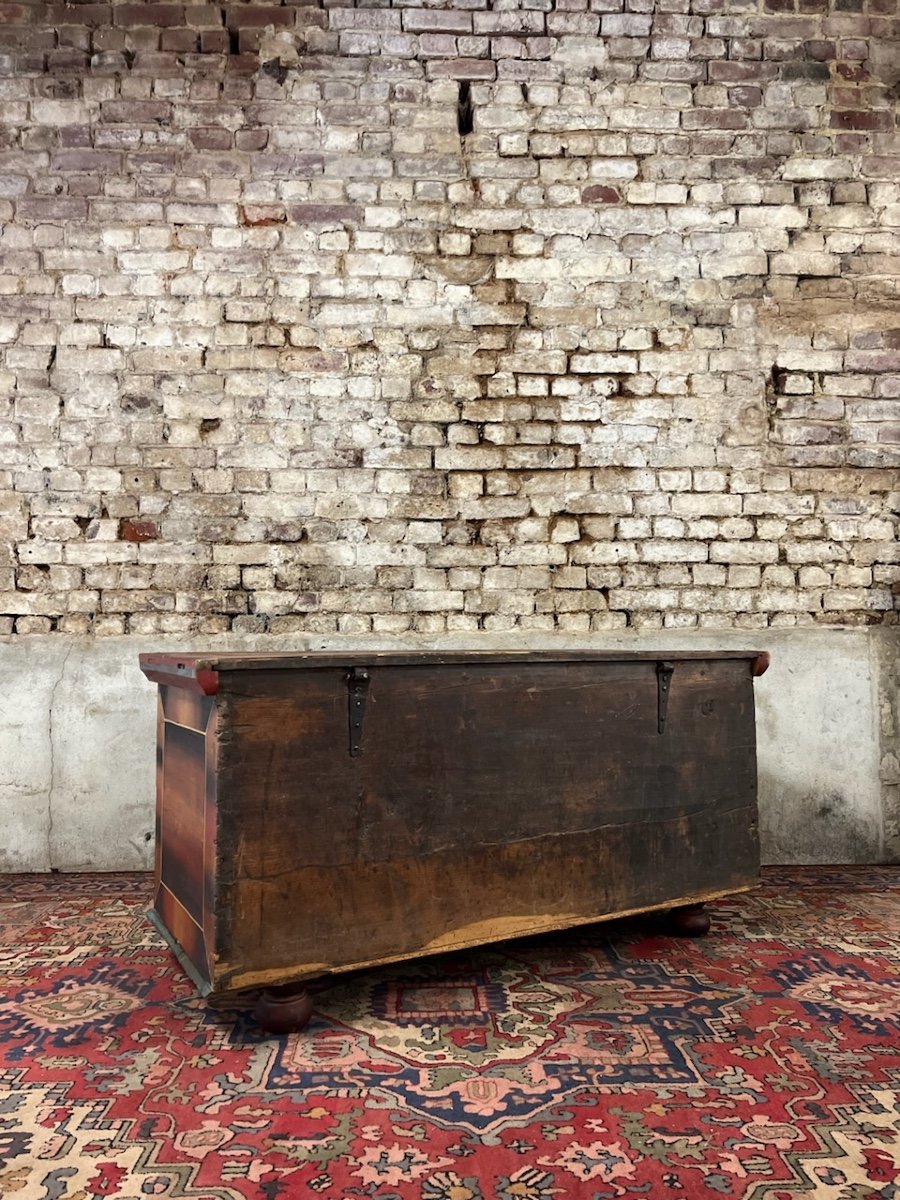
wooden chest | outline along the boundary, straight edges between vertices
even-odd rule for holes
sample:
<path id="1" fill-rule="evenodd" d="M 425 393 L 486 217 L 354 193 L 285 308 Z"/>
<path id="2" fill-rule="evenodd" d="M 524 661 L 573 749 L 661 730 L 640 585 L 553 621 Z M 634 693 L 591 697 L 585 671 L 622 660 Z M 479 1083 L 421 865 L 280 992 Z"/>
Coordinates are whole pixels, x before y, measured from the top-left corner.
<path id="1" fill-rule="evenodd" d="M 154 919 L 202 992 L 214 1000 L 232 993 L 653 909 L 694 904 L 753 885 L 758 873 L 753 675 L 764 670 L 768 657 L 755 653 L 558 652 L 304 653 L 288 655 L 141 655 L 142 671 L 159 685 L 157 880 Z"/>

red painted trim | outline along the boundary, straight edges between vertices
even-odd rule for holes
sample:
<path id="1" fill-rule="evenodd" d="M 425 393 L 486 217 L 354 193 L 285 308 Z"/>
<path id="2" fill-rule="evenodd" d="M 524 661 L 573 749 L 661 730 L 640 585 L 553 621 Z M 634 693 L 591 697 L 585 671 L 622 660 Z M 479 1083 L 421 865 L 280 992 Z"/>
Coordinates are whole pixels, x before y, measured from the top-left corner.
<path id="1" fill-rule="evenodd" d="M 196 677 L 197 682 L 204 695 L 210 696 L 214 696 L 218 694 L 219 686 L 219 675 L 218 671 L 208 669 L 197 671 Z"/>
<path id="2" fill-rule="evenodd" d="M 762 675 L 768 670 L 771 659 L 769 652 L 760 652 L 753 661 L 752 666 L 752 673 L 754 677 L 758 677 Z"/>
<path id="3" fill-rule="evenodd" d="M 219 687 L 219 672 L 199 665 L 203 660 L 189 656 L 169 654 L 140 654 L 139 661 L 141 670 L 150 681 L 210 696 L 217 695 Z"/>

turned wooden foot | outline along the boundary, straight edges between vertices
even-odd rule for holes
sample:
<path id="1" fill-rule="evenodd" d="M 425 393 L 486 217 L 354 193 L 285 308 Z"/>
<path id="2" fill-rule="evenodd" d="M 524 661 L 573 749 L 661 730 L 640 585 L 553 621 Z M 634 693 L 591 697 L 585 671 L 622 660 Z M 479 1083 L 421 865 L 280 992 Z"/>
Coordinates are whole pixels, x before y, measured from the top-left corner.
<path id="1" fill-rule="evenodd" d="M 304 985 L 289 985 L 267 989 L 262 992 L 253 1010 L 254 1019 L 261 1028 L 270 1033 L 283 1034 L 301 1031 L 309 1022 L 313 1009 L 311 996 Z"/>
<path id="2" fill-rule="evenodd" d="M 703 904 L 696 904 L 671 909 L 667 916 L 667 922 L 670 933 L 677 936 L 699 937 L 708 933 L 711 924 L 710 917 Z"/>

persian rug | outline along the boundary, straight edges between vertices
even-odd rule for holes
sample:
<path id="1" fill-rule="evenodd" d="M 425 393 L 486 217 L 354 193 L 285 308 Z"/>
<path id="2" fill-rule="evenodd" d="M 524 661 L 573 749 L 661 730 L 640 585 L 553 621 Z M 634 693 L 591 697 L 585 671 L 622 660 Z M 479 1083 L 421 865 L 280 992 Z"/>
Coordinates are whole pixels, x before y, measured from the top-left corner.
<path id="1" fill-rule="evenodd" d="M 712 933 L 701 940 L 670 939 L 650 917 L 525 940 L 345 977 L 318 991 L 314 1019 L 303 1034 L 275 1038 L 254 1028 L 245 1011 L 210 1012 L 145 919 L 150 884 L 146 876 L 37 876 L 0 878 L 0 1195 L 17 1200 L 171 1197 L 216 1200 L 377 1197 L 381 1200 L 602 1200 L 623 1196 L 760 1200 L 896 1200 L 900 1195 L 900 875 L 895 869 L 769 869 L 759 890 L 714 904 Z"/>

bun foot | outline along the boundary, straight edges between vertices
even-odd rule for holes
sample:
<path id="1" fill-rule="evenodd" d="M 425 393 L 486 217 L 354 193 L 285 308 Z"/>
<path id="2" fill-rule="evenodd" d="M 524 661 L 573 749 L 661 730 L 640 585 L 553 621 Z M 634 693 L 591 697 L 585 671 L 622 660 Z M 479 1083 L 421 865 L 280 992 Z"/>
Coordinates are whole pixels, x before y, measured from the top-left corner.
<path id="1" fill-rule="evenodd" d="M 711 927 L 710 915 L 706 912 L 703 903 L 675 908 L 669 911 L 667 921 L 670 933 L 675 936 L 698 937 L 706 935 Z"/>
<path id="2" fill-rule="evenodd" d="M 264 1031 L 276 1034 L 285 1034 L 301 1031 L 309 1022 L 313 1009 L 312 998 L 306 988 L 300 985 L 289 985 L 267 989 L 262 992 L 253 1010 L 253 1016 L 256 1022 Z"/>

